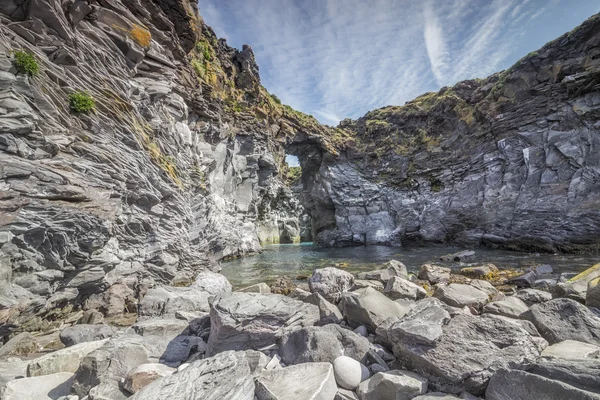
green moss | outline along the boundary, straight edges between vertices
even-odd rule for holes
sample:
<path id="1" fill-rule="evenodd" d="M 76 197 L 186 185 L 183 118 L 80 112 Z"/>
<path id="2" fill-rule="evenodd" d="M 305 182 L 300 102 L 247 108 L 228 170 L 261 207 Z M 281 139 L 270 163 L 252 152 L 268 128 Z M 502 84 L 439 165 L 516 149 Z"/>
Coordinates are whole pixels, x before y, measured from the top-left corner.
<path id="1" fill-rule="evenodd" d="M 92 111 L 95 107 L 95 102 L 91 95 L 85 92 L 76 92 L 69 95 L 69 105 L 72 112 L 77 113 L 86 113 Z"/>
<path id="2" fill-rule="evenodd" d="M 39 74 L 40 69 L 39 64 L 35 58 L 34 55 L 23 50 L 19 50 L 14 52 L 14 64 L 16 68 L 19 73 L 26 74 L 30 76 L 34 76 Z"/>

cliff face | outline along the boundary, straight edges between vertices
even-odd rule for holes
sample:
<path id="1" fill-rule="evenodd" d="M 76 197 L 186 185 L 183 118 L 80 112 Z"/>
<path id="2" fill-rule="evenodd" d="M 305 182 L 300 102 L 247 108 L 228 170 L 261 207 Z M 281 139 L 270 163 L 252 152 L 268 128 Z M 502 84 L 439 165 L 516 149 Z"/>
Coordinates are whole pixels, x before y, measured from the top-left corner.
<path id="1" fill-rule="evenodd" d="M 600 20 L 597 14 L 576 29 L 525 57 L 510 69 L 481 80 L 464 81 L 435 93 L 428 93 L 402 106 L 392 106 L 373 111 L 356 121 L 344 120 L 340 126 L 353 133 L 354 139 L 347 142 L 347 149 L 341 158 L 325 157 L 307 186 L 313 198 L 308 205 L 315 221 L 316 241 L 322 245 L 387 244 L 404 244 L 429 242 L 495 246 L 521 250 L 548 251 L 574 251 L 597 250 L 600 246 Z"/>
<path id="2" fill-rule="evenodd" d="M 21 323 L 34 314 L 44 314 L 74 301 L 84 306 L 90 297 L 122 282 L 135 297 L 155 282 L 182 284 L 191 280 L 202 268 L 216 268 L 215 260 L 260 250 L 259 239 L 267 243 L 298 237 L 301 207 L 281 178 L 286 145 L 310 143 L 313 148 L 333 149 L 324 128 L 311 118 L 283 106 L 262 88 L 251 47 L 238 51 L 218 39 L 199 17 L 195 3 L 184 0 L 61 1 L 51 0 L 7 1 L 0 3 L 0 265 L 2 322 Z M 70 109 L 69 95 L 83 91 L 94 97 L 95 111 L 79 114 Z M 31 76 L 17 67 L 16 56 L 22 51 L 33 55 L 40 72 Z"/>

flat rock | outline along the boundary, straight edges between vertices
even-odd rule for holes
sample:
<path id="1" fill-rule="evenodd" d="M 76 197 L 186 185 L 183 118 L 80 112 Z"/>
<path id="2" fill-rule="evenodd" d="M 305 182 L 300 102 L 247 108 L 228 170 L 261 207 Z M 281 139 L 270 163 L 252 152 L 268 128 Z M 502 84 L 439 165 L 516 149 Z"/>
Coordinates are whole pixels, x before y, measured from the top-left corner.
<path id="1" fill-rule="evenodd" d="M 235 292 L 218 295 L 211 305 L 210 315 L 211 321 L 211 332 L 209 338 L 207 355 L 212 355 L 227 350 L 259 349 L 274 343 L 288 331 L 316 324 L 320 318 L 318 307 L 281 295 L 269 295 Z"/>
<path id="2" fill-rule="evenodd" d="M 426 393 L 428 385 L 428 379 L 415 373 L 401 370 L 394 370 L 386 372 L 379 372 L 369 379 L 360 384 L 356 392 L 361 400 L 409 400 L 419 395 Z"/>
<path id="3" fill-rule="evenodd" d="M 518 298 L 513 296 L 509 296 L 501 300 L 492 302 L 485 305 L 483 309 L 483 313 L 488 313 L 500 315 L 512 318 L 520 318 L 523 314 L 529 310 L 528 306 L 524 302 Z"/>
<path id="4" fill-rule="evenodd" d="M 557 380 L 586 391 L 600 394 L 600 379 L 597 378 L 600 376 L 600 360 L 596 359 L 585 359 L 573 360 L 575 359 L 542 358 L 527 371 L 550 379 Z"/>
<path id="5" fill-rule="evenodd" d="M 385 286 L 383 283 L 377 280 L 369 280 L 355 279 L 353 288 L 352 289 L 353 291 L 364 288 L 369 287 L 370 287 L 378 291 L 383 291 Z"/>
<path id="6" fill-rule="evenodd" d="M 427 292 L 420 286 L 403 278 L 397 276 L 393 276 L 387 283 L 384 290 L 384 294 L 393 300 L 401 299 L 418 300 L 427 297 Z"/>
<path id="7" fill-rule="evenodd" d="M 424 395 L 421 395 L 413 398 L 413 400 L 450 400 L 461 399 L 458 397 L 450 394 L 439 392 L 431 392 Z"/>
<path id="8" fill-rule="evenodd" d="M 256 396 L 258 400 L 333 400 L 338 390 L 334 376 L 333 366 L 329 363 L 307 363 L 263 372 L 256 380 Z"/>
<path id="9" fill-rule="evenodd" d="M 266 283 L 262 282 L 240 289 L 236 290 L 240 292 L 256 293 L 267 294 L 271 293 L 271 289 L 270 288 Z"/>
<path id="10" fill-rule="evenodd" d="M 350 357 L 344 356 L 340 356 L 334 360 L 333 365 L 335 378 L 337 385 L 345 389 L 354 390 L 358 387 L 360 383 L 370 377 L 369 369 L 364 365 Z"/>
<path id="11" fill-rule="evenodd" d="M 351 290 L 354 285 L 354 276 L 348 272 L 332 267 L 326 267 L 328 268 L 317 269 L 314 271 L 308 282 L 310 290 L 313 293 L 319 294 L 327 300 L 331 302 L 336 303 L 340 300 L 342 293 Z"/>
<path id="12" fill-rule="evenodd" d="M 174 316 L 177 311 L 187 311 L 194 312 L 201 311 L 208 312 L 210 307 L 208 301 L 211 296 L 209 293 L 200 291 L 196 289 L 188 287 L 164 287 L 160 286 L 149 290 L 140 302 L 138 306 L 138 314 L 143 317 Z"/>
<path id="13" fill-rule="evenodd" d="M 472 278 L 477 279 L 490 280 L 497 276 L 498 272 L 498 268 L 493 264 L 485 264 L 477 266 L 469 267 L 465 267 L 460 269 L 460 274 Z"/>
<path id="14" fill-rule="evenodd" d="M 336 325 L 327 325 L 322 327 L 308 327 L 296 330 L 285 334 L 279 342 L 279 349 L 282 360 L 285 364 L 290 365 L 309 362 L 327 362 L 331 363 L 340 356 L 347 356 L 363 363 L 370 348 L 370 342 L 364 337 L 340 326 Z"/>
<path id="15" fill-rule="evenodd" d="M 118 330 L 114 327 L 103 324 L 98 324 L 94 325 L 88 324 L 77 324 L 62 330 L 59 335 L 60 341 L 67 347 L 86 342 L 90 342 L 109 338 L 117 334 Z"/>
<path id="16" fill-rule="evenodd" d="M 367 272 L 359 273 L 357 277 L 361 280 L 373 280 L 378 281 L 386 285 L 387 283 L 392 277 L 397 276 L 406 279 L 408 278 L 408 274 L 406 266 L 402 263 L 395 260 L 391 260 L 382 266 L 385 268 L 377 270 Z"/>
<path id="17" fill-rule="evenodd" d="M 488 295 L 484 292 L 472 286 L 463 284 L 450 284 L 448 285 L 442 285 L 438 286 L 433 295 L 435 297 L 441 300 L 448 305 L 461 308 L 466 306 L 481 309 L 489 300 Z"/>
<path id="18" fill-rule="evenodd" d="M 516 292 L 514 296 L 518 298 L 524 302 L 528 306 L 532 306 L 533 304 L 542 303 L 548 301 L 552 299 L 552 295 L 548 292 L 541 290 L 528 288 L 526 289 L 522 289 Z"/>
<path id="19" fill-rule="evenodd" d="M 406 368 L 421 374 L 440 385 L 445 385 L 450 388 L 465 390 L 475 394 L 481 394 L 492 374 L 502 367 L 522 368 L 533 363 L 547 344 L 543 339 L 530 336 L 525 330 L 500 318 L 485 318 L 464 314 L 460 314 L 453 317 L 447 325 L 443 326 L 442 331 L 434 346 L 423 344 L 415 344 L 412 340 L 404 339 L 393 341 L 394 354 Z"/>
<path id="20" fill-rule="evenodd" d="M 214 295 L 222 293 L 227 293 L 232 291 L 232 286 L 225 276 L 221 274 L 210 271 L 201 271 L 197 276 L 194 283 L 191 286 L 191 288 Z"/>
<path id="21" fill-rule="evenodd" d="M 418 275 L 419 279 L 428 281 L 431 283 L 441 283 L 448 282 L 450 278 L 451 273 L 451 269 L 449 268 L 432 264 L 425 264 L 420 267 Z"/>
<path id="22" fill-rule="evenodd" d="M 363 324 L 369 327 L 373 331 L 384 321 L 389 318 L 402 318 L 411 308 L 399 304 L 391 300 L 381 293 L 371 288 L 364 288 L 348 293 L 344 293 L 340 302 L 340 308 L 343 314 L 346 318 L 351 326 L 355 327 Z"/>
<path id="23" fill-rule="evenodd" d="M 190 323 L 183 319 L 169 318 L 164 319 L 160 318 L 152 319 L 139 321 L 130 327 L 136 334 L 143 336 L 158 336 L 167 338 L 171 338 L 183 334 L 188 334 Z"/>
<path id="24" fill-rule="evenodd" d="M 41 347 L 34 337 L 28 332 L 22 332 L 13 337 L 0 348 L 0 358 L 4 358 L 12 356 L 26 356 L 40 351 Z"/>
<path id="25" fill-rule="evenodd" d="M 555 400 L 596 400 L 600 399 L 600 395 L 578 389 L 562 382 L 526 372 L 517 370 L 500 370 L 490 380 L 486 393 L 486 400 L 538 400 L 542 399 Z"/>
<path id="26" fill-rule="evenodd" d="M 566 340 L 547 347 L 541 354 L 544 357 L 567 359 L 587 359 L 600 358 L 600 347 L 588 343 L 571 340 Z"/>
<path id="27" fill-rule="evenodd" d="M 253 351 L 238 352 L 226 351 L 215 356 L 194 362 L 178 373 L 156 380 L 143 388 L 129 399 L 136 400 L 214 400 L 227 399 L 254 400 L 255 387 L 254 376 L 266 366 L 267 360 L 263 354 Z"/>
<path id="28" fill-rule="evenodd" d="M 80 343 L 66 348 L 55 351 L 30 361 L 27 367 L 27 376 L 31 377 L 45 375 L 53 374 L 61 372 L 76 373 L 83 358 L 93 351 L 104 345 L 108 339 L 104 339 L 96 341 Z"/>
<path id="29" fill-rule="evenodd" d="M 128 373 L 123 382 L 122 387 L 129 392 L 133 394 L 139 391 L 147 385 L 160 378 L 172 375 L 177 370 L 175 369 L 159 363 L 149 363 L 147 364 L 143 364 L 137 367 Z"/>
<path id="30" fill-rule="evenodd" d="M 66 396 L 70 395 L 70 388 L 73 382 L 74 377 L 73 373 L 61 372 L 54 374 L 18 379 L 8 382 L 3 389 L 0 389 L 0 397 L 3 400 L 55 400 L 62 396 Z"/>
<path id="31" fill-rule="evenodd" d="M 565 340 L 575 340 L 593 344 L 600 345 L 600 318 L 586 307 L 574 300 L 565 298 L 561 298 L 548 301 L 544 303 L 533 305 L 528 312 L 522 316 L 531 321 L 536 327 L 541 335 L 551 344 L 559 343 Z"/>

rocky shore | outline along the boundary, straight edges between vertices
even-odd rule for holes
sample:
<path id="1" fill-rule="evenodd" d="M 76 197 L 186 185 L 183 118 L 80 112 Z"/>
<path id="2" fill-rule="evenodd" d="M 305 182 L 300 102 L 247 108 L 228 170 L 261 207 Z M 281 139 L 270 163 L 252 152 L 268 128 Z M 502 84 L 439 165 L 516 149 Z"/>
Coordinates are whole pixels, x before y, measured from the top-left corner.
<path id="1" fill-rule="evenodd" d="M 496 269 L 492 264 L 455 269 L 425 263 L 415 275 L 408 272 L 404 264 L 393 259 L 378 269 L 355 276 L 334 266 L 315 270 L 307 284 L 287 288 L 289 295 L 271 293 L 282 285 L 261 283 L 234 292 L 226 277 L 212 272 L 201 272 L 190 287 L 157 286 L 148 290 L 137 306 L 132 326 L 116 326 L 107 322 L 99 311 L 82 311 L 49 333 L 18 333 L 0 348 L 0 393 L 3 400 L 46 399 L 74 400 L 169 399 L 347 400 L 448 399 L 530 400 L 600 399 L 600 263 L 567 280 L 564 275 L 550 280 L 551 266 L 538 266 L 517 277 Z M 526 277 L 529 273 L 541 278 L 528 283 Z"/>

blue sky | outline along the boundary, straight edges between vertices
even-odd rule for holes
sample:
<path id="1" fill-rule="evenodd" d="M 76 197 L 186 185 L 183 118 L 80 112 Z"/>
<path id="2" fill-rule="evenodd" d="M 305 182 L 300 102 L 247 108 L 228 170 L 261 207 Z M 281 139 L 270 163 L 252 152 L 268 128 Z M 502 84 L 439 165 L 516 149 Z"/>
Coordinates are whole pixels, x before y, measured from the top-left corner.
<path id="1" fill-rule="evenodd" d="M 219 37 L 225 37 L 230 45 L 239 48 L 244 44 L 251 45 L 258 61 L 263 85 L 285 103 L 330 125 L 336 125 L 343 117 L 357 118 L 374 109 L 388 105 L 401 105 L 419 95 L 468 78 L 485 77 L 494 72 L 507 68 L 523 56 L 575 27 L 593 14 L 600 12 L 600 0 L 295 0 L 199 0 L 200 12 Z"/>

